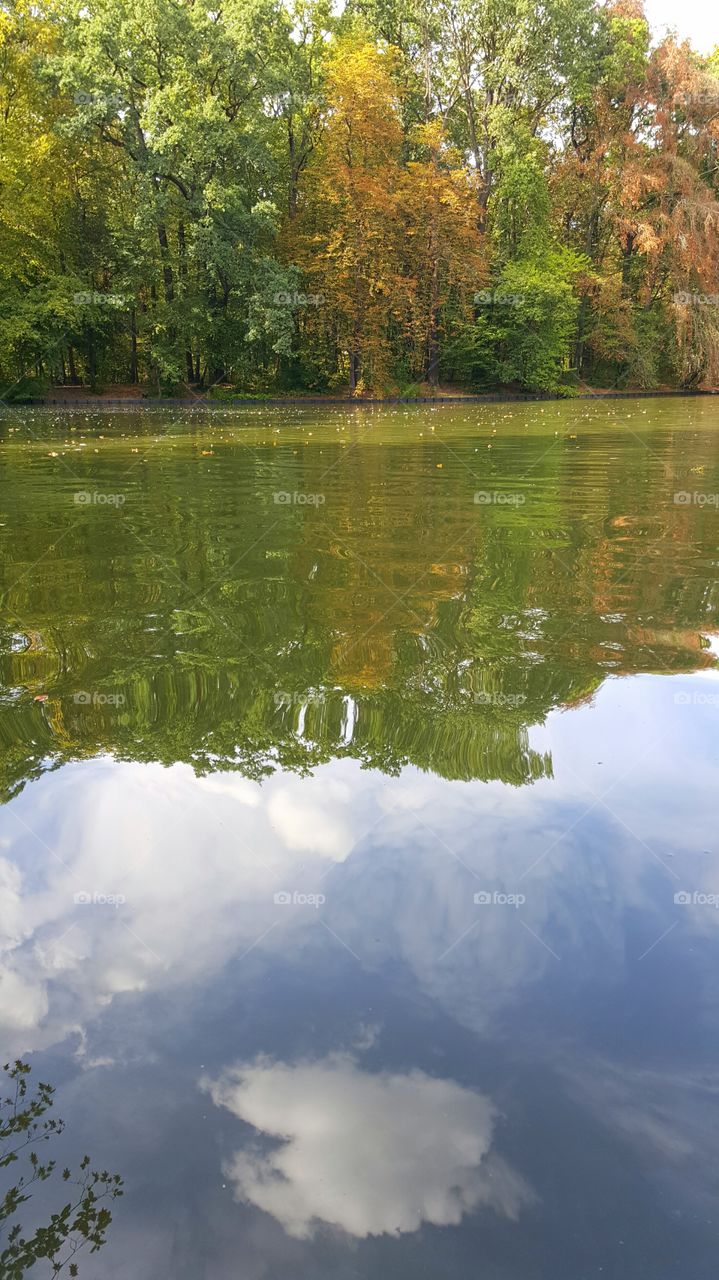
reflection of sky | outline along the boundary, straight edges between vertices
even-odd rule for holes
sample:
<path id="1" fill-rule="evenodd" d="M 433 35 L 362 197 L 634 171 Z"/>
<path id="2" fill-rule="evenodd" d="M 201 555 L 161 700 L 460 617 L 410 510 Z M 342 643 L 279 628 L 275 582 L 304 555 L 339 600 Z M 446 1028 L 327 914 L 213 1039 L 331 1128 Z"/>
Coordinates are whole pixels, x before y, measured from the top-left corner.
<path id="1" fill-rule="evenodd" d="M 618 1191 L 639 1198 L 635 1227 L 662 1245 L 662 1196 L 685 1214 L 690 1196 L 703 1212 L 717 1173 L 706 1119 L 717 1092 L 715 994 L 719 911 L 701 900 L 675 906 L 674 893 L 719 894 L 715 793 L 719 681 L 699 676 L 610 680 L 590 705 L 552 716 L 534 744 L 552 751 L 555 776 L 524 788 L 444 781 L 411 767 L 395 779 L 337 760 L 305 779 L 279 773 L 260 786 L 230 773 L 197 780 L 190 769 L 98 761 L 69 766 L 30 785 L 3 813 L 0 853 L 1 1039 L 6 1054 L 42 1050 L 64 1078 L 58 1108 L 88 1148 L 125 1173 L 134 1211 L 101 1265 L 145 1239 L 143 1195 L 160 1210 L 168 1149 L 189 1180 L 197 1159 L 218 1201 L 197 1192 L 198 1229 L 216 1235 L 216 1275 L 226 1275 L 224 1253 L 240 1221 L 249 1274 L 274 1275 L 273 1267 L 308 1268 L 302 1250 L 311 1248 L 319 1273 L 345 1274 L 317 1224 L 361 1241 L 459 1223 L 471 1237 L 475 1218 L 502 1260 L 512 1256 L 504 1232 L 537 1250 L 550 1248 L 536 1226 L 537 1203 L 545 1225 L 576 1180 L 605 1207 L 591 1220 L 597 1228 Z M 625 1242 L 608 1273 L 637 1277 L 621 1260 L 648 1256 L 645 1236 L 640 1254 Z M 274 903 L 278 893 L 324 896 L 324 903 Z M 519 904 L 473 901 L 479 893 L 521 895 Z M 164 1275 L 148 1241 L 147 1270 L 107 1274 Z M 121 904 L 74 902 L 75 894 L 122 896 Z M 529 1269 L 519 1244 L 516 1275 L 553 1274 Z M 364 1253 L 356 1274 L 382 1274 Z M 584 1168 L 582 1148 L 593 1142 L 600 1154 Z M 542 1131 L 550 1116 L 559 1128 L 553 1144 Z M 623 1169 L 610 1176 L 609 1146 Z"/>
<path id="2" fill-rule="evenodd" d="M 278 1220 L 289 1234 L 304 1239 L 318 1222 L 333 1225 L 356 1237 L 416 1231 L 424 1220 L 437 1225 L 458 1224 L 464 1213 L 486 1204 L 514 1219 L 529 1193 L 519 1178 L 489 1154 L 494 1120 L 493 1108 L 486 1098 L 449 1080 L 434 1079 L 417 1070 L 409 1074 L 364 1073 L 348 1055 L 335 1055 L 322 1061 L 289 1065 L 264 1059 L 226 1071 L 219 1081 L 203 1081 L 214 1102 L 279 1142 L 272 1152 L 238 1151 L 226 1170 L 240 1198 L 262 1208 Z"/>

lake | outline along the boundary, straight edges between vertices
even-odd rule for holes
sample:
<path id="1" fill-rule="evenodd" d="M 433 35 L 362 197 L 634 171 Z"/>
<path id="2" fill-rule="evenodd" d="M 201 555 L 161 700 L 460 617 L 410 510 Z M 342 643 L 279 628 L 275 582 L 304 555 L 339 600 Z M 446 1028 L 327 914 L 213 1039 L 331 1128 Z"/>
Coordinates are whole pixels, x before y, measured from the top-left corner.
<path id="1" fill-rule="evenodd" d="M 80 1274 L 102 1280 L 586 1280 L 714 1280 L 718 1235 L 719 866 L 716 771 L 719 753 L 719 402 L 708 397 L 477 405 L 173 409 L 110 413 L 13 410 L 0 418 L 0 1040 L 4 1057 L 25 1056 L 36 1077 L 56 1085 L 55 1112 L 67 1123 L 52 1155 L 121 1173 L 126 1186 L 103 1250 L 80 1260 Z M 46 1214 L 63 1201 L 51 1178 L 24 1216 Z"/>

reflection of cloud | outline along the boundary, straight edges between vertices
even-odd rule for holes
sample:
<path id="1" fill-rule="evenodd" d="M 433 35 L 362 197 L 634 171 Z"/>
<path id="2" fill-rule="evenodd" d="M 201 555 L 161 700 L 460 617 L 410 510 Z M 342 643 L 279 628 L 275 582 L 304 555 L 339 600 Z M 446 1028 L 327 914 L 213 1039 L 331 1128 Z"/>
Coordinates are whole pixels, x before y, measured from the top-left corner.
<path id="1" fill-rule="evenodd" d="M 354 955 L 366 969 L 379 973 L 400 961 L 419 987 L 461 1023 L 480 1030 L 558 964 L 552 952 L 590 974 L 601 960 L 602 980 L 624 972 L 627 912 L 647 917 L 646 947 L 677 920 L 672 946 L 686 930 L 697 936 L 717 933 L 719 912 L 708 906 L 674 907 L 675 890 L 719 891 L 710 844 L 713 828 L 713 708 L 699 708 L 696 718 L 674 702 L 674 680 L 641 677 L 607 684 L 592 707 L 555 717 L 548 724 L 557 777 L 522 790 L 495 784 L 447 782 L 409 767 L 392 780 L 351 760 L 335 760 L 302 779 L 279 772 L 261 785 L 231 773 L 197 779 L 190 767 L 98 762 L 68 766 L 32 785 L 1 813 L 13 835 L 0 841 L 0 1028 L 0 1040 L 11 1054 L 51 1045 L 90 1021 L 117 996 L 208 980 L 234 958 L 248 955 L 250 967 L 289 947 L 296 953 L 307 943 L 321 958 Z M 320 890 L 328 896 L 320 927 L 318 911 L 273 906 L 275 891 L 311 893 Z M 487 888 L 527 894 L 521 910 L 475 907 L 473 893 Z M 123 894 L 123 906 L 75 905 L 76 893 Z M 690 764 L 677 788 L 672 756 L 660 745 L 668 739 Z"/>
<path id="2" fill-rule="evenodd" d="M 272 899 L 276 889 L 314 890 L 313 877 L 344 858 L 353 842 L 349 820 L 352 795 L 346 783 L 320 777 L 299 783 L 279 776 L 264 789 L 234 774 L 198 779 L 189 767 L 96 762 L 90 765 L 72 766 L 28 789 L 9 811 L 20 818 L 6 857 L 0 857 L 0 1038 L 11 1053 L 22 1053 L 57 1042 L 84 1025 L 117 995 L 155 989 L 197 979 L 222 967 L 233 955 L 248 950 L 272 924 L 295 930 L 302 922 L 295 913 L 279 913 Z M 119 894 L 125 901 L 119 907 L 86 899 Z"/>
<path id="3" fill-rule="evenodd" d="M 715 1115 L 719 1093 L 719 1077 L 715 1065 L 650 1069 L 635 1065 L 613 1063 L 607 1060 L 582 1058 L 581 1063 L 565 1062 L 561 1074 L 571 1093 L 582 1105 L 590 1108 L 600 1124 L 618 1135 L 630 1148 L 643 1167 L 645 1176 L 662 1184 L 673 1201 L 683 1198 L 692 1203 L 692 1212 L 712 1212 L 719 1189 L 719 1160 L 714 1127 L 708 1120 Z"/>
<path id="4" fill-rule="evenodd" d="M 4 857 L 0 857 L 0 951 L 18 945 L 22 938 L 21 874 L 18 868 Z"/>
<path id="5" fill-rule="evenodd" d="M 0 1024 L 12 1031 L 25 1030 L 35 1027 L 48 1012 L 48 998 L 44 985 L 27 981 L 13 969 L 2 967 L 0 971 Z"/>
<path id="6" fill-rule="evenodd" d="M 239 1150 L 226 1170 L 239 1199 L 248 1201 L 275 1217 L 292 1237 L 310 1237 L 318 1221 L 332 1225 L 358 1237 L 416 1231 L 424 1221 L 437 1225 L 458 1224 L 464 1215 L 484 1204 L 514 1219 L 533 1196 L 524 1182 L 498 1157 L 490 1154 L 495 1111 L 487 1098 L 448 1080 L 435 1079 L 417 1070 L 405 1075 L 363 1072 L 349 1055 L 335 1055 L 318 1062 L 292 1066 L 263 1059 L 230 1069 L 217 1081 L 201 1082 L 215 1102 L 281 1144 L 270 1150 Z"/>
<path id="7" fill-rule="evenodd" d="M 341 862 L 355 843 L 350 820 L 352 793 L 347 783 L 326 780 L 321 790 L 309 787 L 306 780 L 290 779 L 275 791 L 268 804 L 268 815 L 272 826 L 276 829 L 288 848 L 295 850 L 310 850 Z"/>

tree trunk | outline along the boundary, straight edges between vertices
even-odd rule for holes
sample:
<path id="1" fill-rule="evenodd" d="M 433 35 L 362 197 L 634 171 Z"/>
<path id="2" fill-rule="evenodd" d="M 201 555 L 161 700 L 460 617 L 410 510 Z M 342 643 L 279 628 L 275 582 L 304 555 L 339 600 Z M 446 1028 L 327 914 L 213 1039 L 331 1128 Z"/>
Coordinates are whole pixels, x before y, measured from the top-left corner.
<path id="1" fill-rule="evenodd" d="M 586 329 L 586 324 L 589 308 L 589 298 L 585 295 L 581 300 L 578 312 L 577 327 L 577 335 L 574 346 L 574 360 L 577 376 L 581 378 L 583 369 L 584 359 L 584 340 Z"/>
<path id="2" fill-rule="evenodd" d="M 163 276 L 165 299 L 168 304 L 174 302 L 174 278 L 170 259 L 168 238 L 164 223 L 157 223 L 157 230 L 158 238 L 160 246 L 163 268 Z"/>
<path id="3" fill-rule="evenodd" d="M 623 248 L 622 267 L 622 286 L 625 293 L 629 290 L 629 280 L 632 256 L 634 247 L 635 237 L 633 233 L 627 233 L 625 243 Z"/>
<path id="4" fill-rule="evenodd" d="M 296 157 L 296 144 L 292 117 L 290 114 L 287 125 L 288 133 L 289 174 L 288 210 L 290 221 L 296 217 L 297 203 L 298 171 Z"/>
<path id="5" fill-rule="evenodd" d="M 87 338 L 87 349 L 88 371 L 90 387 L 93 392 L 96 388 L 96 354 L 94 333 L 91 327 L 86 330 Z"/>
<path id="6" fill-rule="evenodd" d="M 184 223 L 180 221 L 177 228 L 178 248 L 178 270 L 182 296 L 186 298 L 188 289 L 187 284 L 188 271 L 187 264 L 185 232 Z M 188 383 L 192 383 L 194 379 L 193 358 L 190 336 L 185 353 L 185 363 Z"/>
<path id="7" fill-rule="evenodd" d="M 136 312 L 133 306 L 130 313 L 131 339 L 130 379 L 133 384 L 138 383 L 138 362 L 137 339 Z"/>
<path id="8" fill-rule="evenodd" d="M 429 323 L 427 343 L 427 364 L 426 377 L 432 387 L 436 387 L 438 383 L 438 321 L 439 299 L 439 255 L 437 219 L 437 209 L 435 203 L 430 242 L 430 251 L 431 273 Z"/>

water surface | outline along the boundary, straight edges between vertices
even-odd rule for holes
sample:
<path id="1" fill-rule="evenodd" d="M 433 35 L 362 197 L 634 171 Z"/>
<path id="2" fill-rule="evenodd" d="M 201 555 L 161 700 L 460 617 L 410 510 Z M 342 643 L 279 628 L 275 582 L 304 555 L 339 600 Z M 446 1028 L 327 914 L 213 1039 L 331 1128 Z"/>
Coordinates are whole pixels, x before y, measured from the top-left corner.
<path id="1" fill-rule="evenodd" d="M 15 411 L 0 419 L 0 1043 L 58 1086 L 56 1110 L 67 1122 L 62 1161 L 86 1151 L 126 1182 L 106 1248 L 82 1265 L 97 1280 L 366 1278 L 708 1280 L 716 1263 L 719 902 L 716 793 L 719 709 L 719 409 L 711 399 L 432 407 L 206 410 L 104 414 Z"/>

